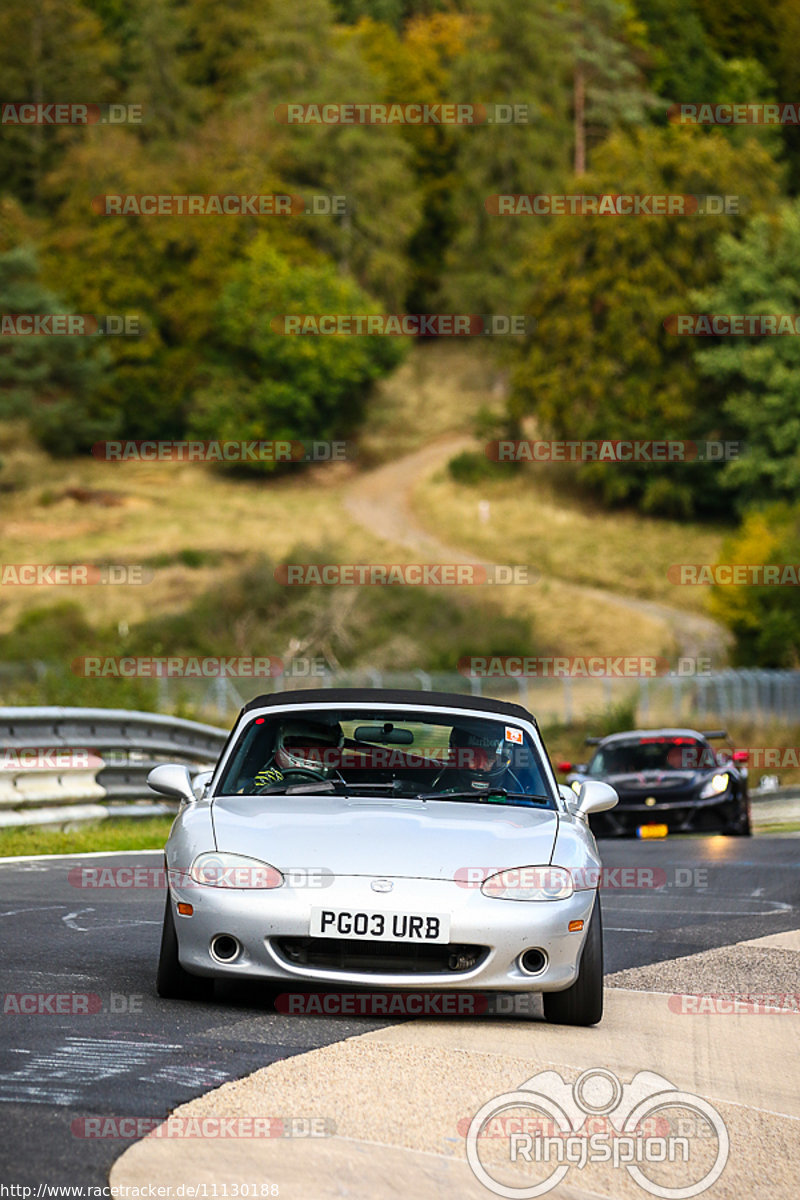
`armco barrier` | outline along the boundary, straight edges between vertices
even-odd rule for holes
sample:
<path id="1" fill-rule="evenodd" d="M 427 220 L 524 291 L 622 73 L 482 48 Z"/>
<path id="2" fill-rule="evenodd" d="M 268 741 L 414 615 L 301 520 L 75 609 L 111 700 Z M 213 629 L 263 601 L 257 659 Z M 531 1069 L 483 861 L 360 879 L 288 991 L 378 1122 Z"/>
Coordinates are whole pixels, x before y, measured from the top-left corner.
<path id="1" fill-rule="evenodd" d="M 113 815 L 115 802 L 154 799 L 146 784 L 147 773 L 161 761 L 179 761 L 198 771 L 213 767 L 226 739 L 228 731 L 182 718 L 124 710 L 51 707 L 0 707 L 0 826 L 74 823 Z M 69 766 L 53 765 L 46 751 L 86 751 Z M 42 751 L 39 762 L 31 763 L 31 751 Z"/>

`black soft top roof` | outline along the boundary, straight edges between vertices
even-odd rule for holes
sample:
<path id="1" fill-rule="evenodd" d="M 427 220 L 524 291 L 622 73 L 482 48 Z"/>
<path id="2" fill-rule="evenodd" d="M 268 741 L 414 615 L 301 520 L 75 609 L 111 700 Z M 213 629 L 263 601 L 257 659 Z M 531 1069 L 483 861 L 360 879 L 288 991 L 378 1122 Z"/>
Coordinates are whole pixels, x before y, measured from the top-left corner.
<path id="1" fill-rule="evenodd" d="M 322 689 L 289 689 L 256 697 L 243 707 L 242 713 L 261 708 L 282 705 L 296 701 L 309 704 L 339 703 L 343 705 L 366 702 L 389 706 L 393 704 L 414 704 L 427 707 L 482 709 L 487 712 L 536 723 L 532 714 L 521 705 L 469 694 L 411 690 L 364 688 L 326 688 Z"/>

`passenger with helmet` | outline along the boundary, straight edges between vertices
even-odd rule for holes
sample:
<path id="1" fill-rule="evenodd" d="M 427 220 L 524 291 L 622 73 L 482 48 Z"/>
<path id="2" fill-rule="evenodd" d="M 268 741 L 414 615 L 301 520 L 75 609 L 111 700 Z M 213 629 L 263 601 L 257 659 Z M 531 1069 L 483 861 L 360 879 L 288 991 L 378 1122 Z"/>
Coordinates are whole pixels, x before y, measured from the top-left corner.
<path id="1" fill-rule="evenodd" d="M 467 790 L 484 791 L 493 787 L 511 786 L 505 782 L 511 763 L 511 753 L 503 738 L 495 734 L 491 726 L 484 724 L 481 729 L 460 725 L 451 728 L 449 739 L 450 754 L 448 761 L 437 776 L 432 786 L 444 790 Z"/>

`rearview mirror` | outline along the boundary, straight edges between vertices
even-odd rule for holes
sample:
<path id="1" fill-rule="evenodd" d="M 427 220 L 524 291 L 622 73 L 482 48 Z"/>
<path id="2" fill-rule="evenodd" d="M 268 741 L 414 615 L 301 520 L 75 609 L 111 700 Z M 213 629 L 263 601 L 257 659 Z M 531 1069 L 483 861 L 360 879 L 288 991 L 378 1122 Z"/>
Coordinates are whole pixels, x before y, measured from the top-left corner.
<path id="1" fill-rule="evenodd" d="M 582 783 L 578 795 L 578 811 L 583 815 L 587 816 L 592 813 L 599 813 L 613 808 L 618 802 L 619 798 L 615 789 L 609 785 L 597 780 L 587 780 Z"/>
<path id="2" fill-rule="evenodd" d="M 189 770 L 184 764 L 160 764 L 151 770 L 147 777 L 147 782 L 150 788 L 159 793 L 170 797 L 177 798 L 187 803 L 193 803 L 196 799 Z"/>
<path id="3" fill-rule="evenodd" d="M 391 727 L 387 729 L 380 725 L 371 726 L 366 725 L 357 727 L 354 731 L 354 739 L 360 742 L 370 742 L 384 744 L 409 745 L 414 742 L 413 731 Z"/>

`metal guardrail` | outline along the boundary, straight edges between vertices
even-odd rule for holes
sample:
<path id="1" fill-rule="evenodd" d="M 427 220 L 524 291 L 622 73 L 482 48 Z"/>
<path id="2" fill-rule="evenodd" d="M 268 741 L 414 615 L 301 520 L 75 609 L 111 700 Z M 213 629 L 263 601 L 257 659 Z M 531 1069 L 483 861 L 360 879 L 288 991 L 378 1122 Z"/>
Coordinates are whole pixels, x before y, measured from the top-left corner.
<path id="1" fill-rule="evenodd" d="M 0 707 L 0 826 L 35 824 L 62 824 L 101 819 L 123 809 L 121 802 L 148 799 L 146 780 L 148 772 L 161 761 L 180 761 L 199 770 L 214 766 L 229 731 L 181 718 L 126 710 L 53 707 Z M 65 751 L 86 751 L 85 759 L 74 753 L 72 762 L 61 763 Z M 30 752 L 43 751 L 32 767 Z"/>

